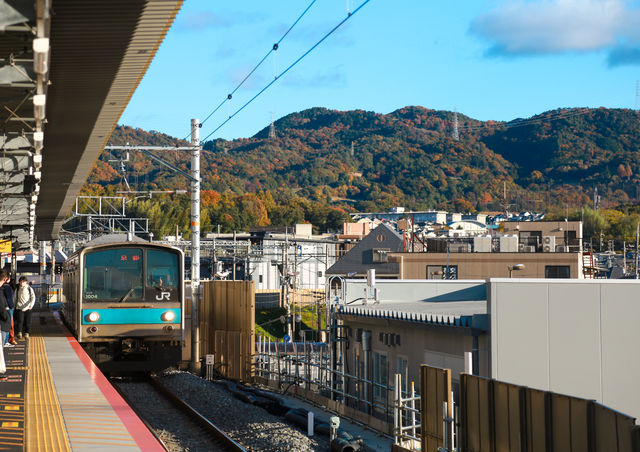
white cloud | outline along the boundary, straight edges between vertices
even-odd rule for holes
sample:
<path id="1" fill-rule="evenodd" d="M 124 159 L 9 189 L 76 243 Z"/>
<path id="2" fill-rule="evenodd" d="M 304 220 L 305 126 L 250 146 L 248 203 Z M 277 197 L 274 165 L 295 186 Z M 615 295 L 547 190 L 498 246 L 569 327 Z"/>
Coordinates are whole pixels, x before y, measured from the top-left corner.
<path id="1" fill-rule="evenodd" d="M 488 40 L 492 44 L 488 52 L 492 55 L 527 55 L 610 50 L 622 44 L 633 46 L 640 46 L 640 9 L 636 2 L 622 0 L 542 0 L 536 1 L 508 0 L 496 8 L 477 17 L 469 27 L 472 32 Z"/>

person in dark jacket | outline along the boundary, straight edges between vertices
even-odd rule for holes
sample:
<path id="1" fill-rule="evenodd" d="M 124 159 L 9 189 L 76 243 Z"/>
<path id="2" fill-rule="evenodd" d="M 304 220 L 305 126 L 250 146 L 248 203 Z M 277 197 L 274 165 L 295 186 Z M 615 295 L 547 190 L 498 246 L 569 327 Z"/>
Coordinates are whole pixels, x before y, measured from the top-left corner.
<path id="1" fill-rule="evenodd" d="M 9 307 L 3 290 L 0 290 L 0 338 L 4 343 L 4 340 L 11 328 L 11 318 L 9 314 Z M 3 374 L 6 372 L 6 363 L 4 359 L 4 354 L 3 347 L 0 347 L 0 352 L 2 355 L 2 368 L 0 371 L 0 381 L 7 381 L 7 377 Z M 8 274 L 3 269 L 0 273 L 0 285 L 3 285 L 8 279 Z"/>
<path id="2" fill-rule="evenodd" d="M 5 295 L 5 291 L 3 289 L 0 293 L 0 330 L 2 339 L 2 343 L 4 343 L 6 338 L 7 338 L 11 329 L 11 320 L 10 310 L 7 299 Z M 4 285 L 8 279 L 8 274 L 3 269 L 0 273 L 0 284 Z"/>
<path id="3" fill-rule="evenodd" d="M 14 291 L 12 287 L 9 279 L 9 275 L 7 275 L 7 280 L 3 283 L 2 288 L 10 311 L 11 319 L 11 326 L 7 338 L 3 342 L 4 347 L 12 347 L 17 345 L 14 335 L 13 316 L 15 306 L 14 303 Z"/>

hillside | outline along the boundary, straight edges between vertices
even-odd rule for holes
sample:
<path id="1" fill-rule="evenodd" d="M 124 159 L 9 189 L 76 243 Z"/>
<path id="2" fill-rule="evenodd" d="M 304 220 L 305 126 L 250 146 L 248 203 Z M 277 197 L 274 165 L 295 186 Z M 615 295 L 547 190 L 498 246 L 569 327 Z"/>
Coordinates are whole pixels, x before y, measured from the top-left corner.
<path id="1" fill-rule="evenodd" d="M 452 139 L 453 113 L 416 107 L 407 107 L 385 115 L 358 110 L 345 112 L 316 108 L 290 114 L 275 122 L 276 139 L 268 139 L 268 126 L 253 137 L 231 141 L 219 140 L 204 143 L 202 167 L 206 202 L 212 224 L 222 224 L 226 230 L 256 224 L 288 224 L 292 221 L 305 220 L 319 224 L 321 229 L 334 227 L 344 216 L 345 211 L 386 209 L 398 205 L 416 209 L 438 208 L 462 210 L 499 209 L 506 184 L 509 202 L 516 208 L 538 210 L 555 206 L 577 207 L 588 203 L 595 186 L 606 202 L 626 202 L 637 197 L 637 187 L 640 180 L 640 115 L 633 110 L 591 109 L 563 109 L 509 122 L 480 122 L 458 113 L 460 140 Z M 175 188 L 187 185 L 184 179 L 133 153 L 126 167 L 129 183 L 139 190 Z M 107 155 L 102 155 L 84 190 L 93 193 L 121 189 L 121 175 Z M 111 137 L 111 144 L 175 144 L 176 140 L 165 135 L 119 126 Z M 189 160 L 186 154 L 172 151 L 163 157 L 185 169 Z M 164 199 L 165 207 L 182 201 Z M 140 209 L 151 209 L 152 201 L 139 201 L 149 205 Z"/>

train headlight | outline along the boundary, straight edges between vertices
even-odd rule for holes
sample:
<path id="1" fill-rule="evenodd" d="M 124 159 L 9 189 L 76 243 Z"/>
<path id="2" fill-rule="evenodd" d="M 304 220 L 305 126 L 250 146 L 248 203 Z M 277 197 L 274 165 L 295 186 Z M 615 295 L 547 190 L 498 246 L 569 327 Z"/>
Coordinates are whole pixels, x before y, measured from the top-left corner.
<path id="1" fill-rule="evenodd" d="M 169 322 L 174 320 L 175 318 L 175 313 L 172 311 L 166 311 L 161 315 L 161 319 L 164 321 L 168 321 Z"/>
<path id="2" fill-rule="evenodd" d="M 87 315 L 87 320 L 91 322 L 96 322 L 100 319 L 100 315 L 96 312 L 92 312 Z"/>

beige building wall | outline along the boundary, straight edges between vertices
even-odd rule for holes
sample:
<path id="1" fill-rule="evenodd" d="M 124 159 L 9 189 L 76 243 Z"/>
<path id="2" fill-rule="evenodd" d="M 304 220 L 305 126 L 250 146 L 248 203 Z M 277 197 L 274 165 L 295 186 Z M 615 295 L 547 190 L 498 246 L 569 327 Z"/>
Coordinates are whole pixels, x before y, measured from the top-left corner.
<path id="1" fill-rule="evenodd" d="M 465 370 L 465 352 L 473 352 L 473 339 L 470 328 L 451 327 L 377 318 L 368 318 L 345 314 L 341 316 L 344 325 L 352 329 L 347 351 L 346 349 L 348 373 L 356 375 L 356 356 L 362 363 L 365 356 L 362 343 L 356 340 L 358 328 L 370 331 L 372 335 L 371 372 L 373 372 L 373 353 L 379 353 L 386 356 L 389 369 L 389 382 L 393 383 L 393 375 L 398 371 L 398 358 L 406 358 L 408 365 L 408 382 L 414 381 L 419 392 L 420 364 L 452 369 L 452 380 L 459 383 L 459 374 Z M 480 376 L 489 376 L 490 368 L 488 347 L 489 343 L 487 335 L 483 333 L 479 337 L 478 371 Z M 395 334 L 400 336 L 401 345 L 386 345 L 380 340 L 380 333 Z"/>
<path id="2" fill-rule="evenodd" d="M 524 269 L 517 271 L 513 271 L 513 278 L 545 278 L 545 270 L 547 266 L 568 266 L 571 279 L 583 278 L 581 253 L 449 253 L 448 258 L 446 253 L 389 253 L 389 261 L 400 263 L 400 279 L 439 279 L 443 277 L 436 273 L 434 267 L 446 267 L 447 263 L 451 266 L 457 266 L 457 279 L 461 280 L 474 279 L 483 279 L 493 277 L 509 277 L 508 267 L 517 264 L 524 264 Z"/>

